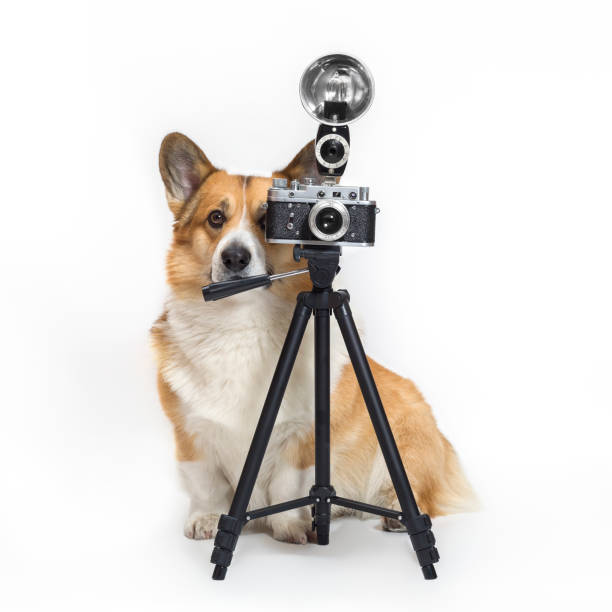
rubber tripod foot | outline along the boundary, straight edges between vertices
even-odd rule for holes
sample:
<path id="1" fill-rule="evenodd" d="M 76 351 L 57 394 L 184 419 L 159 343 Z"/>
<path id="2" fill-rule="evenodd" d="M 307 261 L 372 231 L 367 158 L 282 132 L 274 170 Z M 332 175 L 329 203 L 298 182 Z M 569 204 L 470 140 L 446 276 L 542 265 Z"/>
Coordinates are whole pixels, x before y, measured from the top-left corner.
<path id="1" fill-rule="evenodd" d="M 317 533 L 317 544 L 320 545 L 328 545 L 329 543 L 329 531 L 328 533 L 321 534 L 323 533 Z"/>
<path id="2" fill-rule="evenodd" d="M 224 567 L 219 565 L 215 565 L 215 566 L 212 577 L 213 580 L 224 580 L 226 576 L 227 571 L 227 567 Z"/>
<path id="3" fill-rule="evenodd" d="M 426 565 L 421 568 L 423 573 L 424 578 L 427 580 L 432 580 L 437 578 L 437 574 L 434 565 Z"/>

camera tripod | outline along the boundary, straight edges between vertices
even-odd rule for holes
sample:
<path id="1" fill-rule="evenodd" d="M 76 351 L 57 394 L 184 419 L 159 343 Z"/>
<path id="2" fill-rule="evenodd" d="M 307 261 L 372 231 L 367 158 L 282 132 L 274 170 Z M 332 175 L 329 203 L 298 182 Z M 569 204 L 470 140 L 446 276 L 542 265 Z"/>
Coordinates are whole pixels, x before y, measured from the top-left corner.
<path id="1" fill-rule="evenodd" d="M 293 257 L 308 259 L 308 270 L 313 286 L 312 291 L 300 293 L 290 325 L 228 514 L 220 515 L 211 561 L 215 566 L 212 579 L 224 580 L 243 526 L 251 520 L 310 505 L 319 546 L 329 544 L 331 509 L 334 505 L 396 519 L 406 527 L 425 579 L 436 579 L 434 564 L 439 560 L 429 516 L 419 511 L 350 310 L 348 293 L 344 290 L 334 291 L 330 285 L 339 269 L 340 246 L 318 246 L 300 247 L 296 245 Z M 331 310 L 337 320 L 402 511 L 396 511 L 337 496 L 330 479 L 330 326 Z M 274 425 L 309 319 L 312 314 L 315 318 L 314 328 L 315 340 L 315 482 L 307 496 L 254 510 L 247 509 Z M 205 300 L 214 300 L 257 287 L 269 285 L 275 277 L 259 276 L 213 284 L 203 289 Z"/>

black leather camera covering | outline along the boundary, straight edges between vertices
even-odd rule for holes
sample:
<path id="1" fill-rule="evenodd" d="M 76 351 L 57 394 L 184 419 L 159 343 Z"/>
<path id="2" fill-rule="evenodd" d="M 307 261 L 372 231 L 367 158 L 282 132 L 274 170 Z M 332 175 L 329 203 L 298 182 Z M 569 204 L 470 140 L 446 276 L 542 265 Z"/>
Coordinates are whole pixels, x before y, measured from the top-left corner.
<path id="1" fill-rule="evenodd" d="M 350 216 L 350 223 L 346 234 L 334 242 L 320 240 L 311 233 L 308 222 L 309 213 L 314 204 L 294 201 L 285 201 L 281 202 L 268 202 L 265 224 L 266 230 L 266 239 L 286 240 L 298 243 L 305 240 L 316 241 L 322 244 L 349 243 L 364 243 L 373 244 L 375 240 L 375 231 L 376 209 L 375 204 L 345 204 Z M 294 224 L 292 228 L 287 227 L 290 223 Z M 289 216 L 293 213 L 293 217 Z"/>

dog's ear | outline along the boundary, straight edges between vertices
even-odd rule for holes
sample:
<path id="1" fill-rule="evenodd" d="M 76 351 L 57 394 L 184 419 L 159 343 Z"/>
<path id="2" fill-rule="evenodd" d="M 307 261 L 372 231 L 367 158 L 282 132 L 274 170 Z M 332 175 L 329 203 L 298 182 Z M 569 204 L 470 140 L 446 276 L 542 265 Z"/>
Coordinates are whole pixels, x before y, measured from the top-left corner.
<path id="1" fill-rule="evenodd" d="M 168 205 L 176 218 L 183 206 L 193 195 L 208 176 L 215 171 L 214 167 L 196 144 L 181 133 L 176 132 L 167 135 L 162 142 L 159 154 L 159 168 L 167 193 Z"/>
<path id="2" fill-rule="evenodd" d="M 287 177 L 289 180 L 296 179 L 298 180 L 305 177 L 313 178 L 316 182 L 320 182 L 320 176 L 317 169 L 314 140 L 306 144 L 287 166 L 282 170 L 277 171 L 275 175 Z"/>

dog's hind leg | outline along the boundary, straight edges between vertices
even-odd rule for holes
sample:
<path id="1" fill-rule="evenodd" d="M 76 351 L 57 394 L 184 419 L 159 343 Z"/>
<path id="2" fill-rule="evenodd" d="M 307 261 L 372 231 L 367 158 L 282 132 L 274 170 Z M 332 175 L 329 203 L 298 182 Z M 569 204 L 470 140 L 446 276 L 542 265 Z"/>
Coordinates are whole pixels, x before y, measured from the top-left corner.
<path id="1" fill-rule="evenodd" d="M 465 477 L 453 448 L 442 434 L 438 434 L 438 439 L 434 442 L 441 450 L 437 453 L 415 455 L 409 448 L 403 447 L 402 458 L 420 511 L 434 517 L 451 513 L 474 510 L 479 506 L 473 492 Z M 390 479 L 386 478 L 383 482 L 379 494 L 383 500 L 382 505 L 399 511 L 400 507 Z M 404 525 L 395 519 L 382 518 L 382 527 L 387 531 L 405 531 Z"/>

